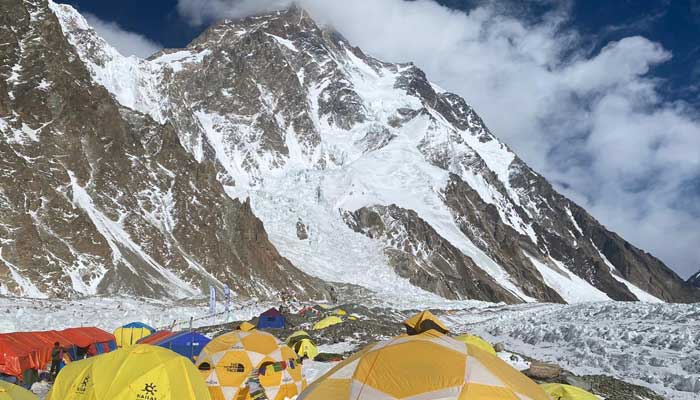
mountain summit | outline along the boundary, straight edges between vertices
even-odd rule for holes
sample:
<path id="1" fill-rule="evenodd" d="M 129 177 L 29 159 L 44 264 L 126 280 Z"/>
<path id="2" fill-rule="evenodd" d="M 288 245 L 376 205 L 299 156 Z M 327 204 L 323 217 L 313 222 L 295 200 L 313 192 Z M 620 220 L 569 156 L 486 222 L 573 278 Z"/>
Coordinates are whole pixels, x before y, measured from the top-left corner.
<path id="1" fill-rule="evenodd" d="M 38 5 L 2 0 L 4 36 L 10 39 L 1 50 L 0 111 L 4 180 L 0 199 L 11 211 L 0 214 L 0 280 L 9 293 L 24 295 L 58 295 L 129 290 L 146 295 L 185 295 L 207 285 L 231 284 L 241 295 L 272 296 L 286 285 L 309 297 L 325 295 L 324 280 L 361 286 L 388 299 L 417 298 L 476 299 L 511 303 L 529 301 L 575 302 L 592 300 L 699 301 L 700 294 L 658 260 L 606 229 L 579 206 L 564 197 L 497 139 L 465 100 L 432 84 L 416 65 L 387 63 L 366 55 L 333 30 L 321 27 L 300 7 L 214 25 L 184 49 L 167 49 L 146 60 L 122 56 L 95 33 L 77 12 L 68 6 L 38 1 Z"/>

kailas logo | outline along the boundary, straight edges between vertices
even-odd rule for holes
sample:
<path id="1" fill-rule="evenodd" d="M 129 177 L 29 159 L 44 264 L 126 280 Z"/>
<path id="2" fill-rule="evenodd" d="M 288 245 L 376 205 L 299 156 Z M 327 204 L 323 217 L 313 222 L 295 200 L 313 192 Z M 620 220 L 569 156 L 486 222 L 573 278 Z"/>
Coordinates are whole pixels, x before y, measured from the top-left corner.
<path id="1" fill-rule="evenodd" d="M 143 390 L 142 391 L 148 394 L 153 395 L 157 392 L 156 385 L 151 383 L 152 384 L 146 384 Z"/>
<path id="2" fill-rule="evenodd" d="M 84 394 L 86 391 L 90 380 L 90 376 L 88 375 L 86 375 L 78 386 L 77 385 L 76 392 L 78 394 Z"/>
<path id="3" fill-rule="evenodd" d="M 157 399 L 156 395 L 158 391 L 156 385 L 152 383 L 146 383 L 141 391 L 141 393 L 137 394 L 136 399 L 137 400 L 157 400 Z"/>

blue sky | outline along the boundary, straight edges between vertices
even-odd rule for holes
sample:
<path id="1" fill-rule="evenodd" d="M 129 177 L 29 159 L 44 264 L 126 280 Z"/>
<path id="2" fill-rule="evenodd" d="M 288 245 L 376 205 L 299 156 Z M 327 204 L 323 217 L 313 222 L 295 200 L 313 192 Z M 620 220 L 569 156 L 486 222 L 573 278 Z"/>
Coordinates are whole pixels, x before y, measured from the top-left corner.
<path id="1" fill-rule="evenodd" d="M 298 0 L 318 21 L 333 25 L 351 41 L 378 58 L 390 61 L 413 61 L 426 71 L 429 78 L 443 87 L 462 95 L 482 116 L 495 134 L 509 144 L 525 161 L 548 178 L 559 190 L 586 208 L 605 225 L 663 260 L 685 278 L 700 268 L 700 70 L 700 0 L 620 0 L 616 1 L 588 0 L 552 1 L 426 0 Z M 130 0 L 117 1 L 67 0 L 87 16 L 90 23 L 121 52 L 144 56 L 163 47 L 183 47 L 218 18 L 241 16 L 286 5 L 292 0 Z"/>

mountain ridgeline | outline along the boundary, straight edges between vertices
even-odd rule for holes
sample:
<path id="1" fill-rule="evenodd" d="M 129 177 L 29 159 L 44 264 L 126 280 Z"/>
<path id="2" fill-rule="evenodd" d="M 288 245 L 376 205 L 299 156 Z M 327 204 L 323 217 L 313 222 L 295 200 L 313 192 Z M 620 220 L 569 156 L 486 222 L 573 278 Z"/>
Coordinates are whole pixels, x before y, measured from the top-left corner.
<path id="1" fill-rule="evenodd" d="M 123 56 L 107 44 L 72 7 L 43 1 L 0 0 L 0 294 L 47 297 L 121 293 L 158 297 L 184 297 L 199 293 L 204 287 L 230 285 L 239 296 L 272 298 L 288 287 L 303 298 L 326 298 L 329 284 L 352 284 L 389 298 L 407 290 L 418 296 L 514 303 L 526 301 L 571 302 L 593 300 L 700 302 L 700 291 L 684 281 L 660 261 L 609 231 L 579 206 L 564 197 L 499 141 L 465 100 L 432 84 L 414 64 L 385 63 L 365 54 L 332 29 L 318 26 L 305 11 L 296 8 L 214 25 L 184 49 L 165 49 L 146 60 Z"/>

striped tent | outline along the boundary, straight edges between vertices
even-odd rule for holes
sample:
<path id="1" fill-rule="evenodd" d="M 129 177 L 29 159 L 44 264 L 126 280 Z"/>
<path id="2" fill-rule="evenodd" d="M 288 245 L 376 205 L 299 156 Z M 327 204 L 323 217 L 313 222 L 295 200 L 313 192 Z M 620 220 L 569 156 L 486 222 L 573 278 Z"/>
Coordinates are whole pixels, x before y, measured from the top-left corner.
<path id="1" fill-rule="evenodd" d="M 426 400 L 430 399 L 457 400 L 550 400 L 545 392 L 531 380 L 500 359 L 478 348 L 458 341 L 433 328 L 415 335 L 399 337 L 373 344 L 339 364 L 312 384 L 299 396 L 297 400 L 399 400 Z"/>
<path id="2" fill-rule="evenodd" d="M 295 396 L 305 388 L 306 382 L 303 376 L 301 363 L 297 361 L 298 356 L 291 348 L 283 344 L 275 337 L 267 332 L 255 330 L 249 331 L 237 330 L 213 339 L 200 353 L 196 365 L 208 385 L 212 400 L 255 400 L 260 399 L 281 400 Z"/>

